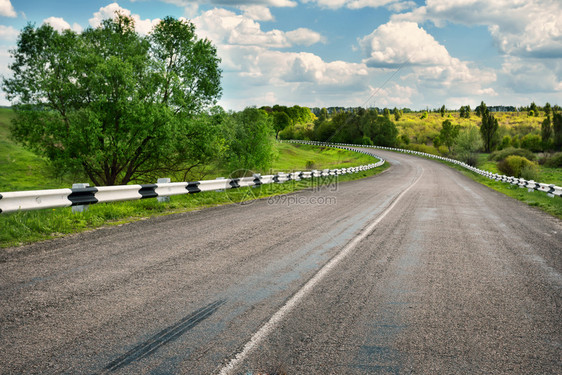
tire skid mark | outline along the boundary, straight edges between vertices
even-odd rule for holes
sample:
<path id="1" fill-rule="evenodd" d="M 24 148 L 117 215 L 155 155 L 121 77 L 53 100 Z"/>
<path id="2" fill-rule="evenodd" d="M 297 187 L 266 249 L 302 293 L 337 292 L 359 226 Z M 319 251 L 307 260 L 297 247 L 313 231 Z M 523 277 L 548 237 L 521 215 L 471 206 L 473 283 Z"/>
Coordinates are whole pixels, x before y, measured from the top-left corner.
<path id="1" fill-rule="evenodd" d="M 175 340 L 188 331 L 215 313 L 227 300 L 218 300 L 207 305 L 195 311 L 174 324 L 166 328 L 121 356 L 110 363 L 103 369 L 102 374 L 114 372 L 130 364 L 135 361 L 145 358 L 153 354 L 161 347 Z"/>

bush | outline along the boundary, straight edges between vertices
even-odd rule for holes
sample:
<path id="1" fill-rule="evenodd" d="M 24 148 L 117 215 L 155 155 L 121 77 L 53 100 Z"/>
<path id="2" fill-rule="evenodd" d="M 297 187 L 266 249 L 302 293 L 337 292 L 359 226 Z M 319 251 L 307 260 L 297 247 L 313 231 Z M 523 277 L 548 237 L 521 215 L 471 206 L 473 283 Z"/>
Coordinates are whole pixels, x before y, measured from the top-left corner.
<path id="1" fill-rule="evenodd" d="M 498 151 L 493 152 L 489 157 L 490 160 L 499 161 L 503 160 L 510 156 L 514 155 L 523 157 L 529 160 L 533 161 L 537 160 L 535 154 L 529 150 L 520 148 L 508 147 L 508 148 Z"/>
<path id="2" fill-rule="evenodd" d="M 522 176 L 523 169 L 526 169 L 526 173 L 530 173 L 529 168 L 536 168 L 535 164 L 526 158 L 521 156 L 515 155 L 511 155 L 498 162 L 498 169 L 504 174 L 509 176 L 513 176 L 518 178 Z"/>
<path id="3" fill-rule="evenodd" d="M 544 165 L 548 167 L 555 168 L 562 168 L 562 152 L 559 152 L 547 158 L 546 159 Z"/>
<path id="4" fill-rule="evenodd" d="M 280 131 L 278 135 L 279 139 L 286 140 L 294 139 L 295 134 L 295 130 L 293 126 L 290 126 Z"/>
<path id="5" fill-rule="evenodd" d="M 521 140 L 521 147 L 525 149 L 527 149 L 533 152 L 538 152 L 542 151 L 542 140 L 541 136 L 534 134 L 526 134 Z"/>
<path id="6" fill-rule="evenodd" d="M 537 167 L 535 164 L 531 164 L 523 167 L 521 173 L 521 177 L 526 180 L 532 180 L 536 181 L 538 178 L 539 172 Z"/>

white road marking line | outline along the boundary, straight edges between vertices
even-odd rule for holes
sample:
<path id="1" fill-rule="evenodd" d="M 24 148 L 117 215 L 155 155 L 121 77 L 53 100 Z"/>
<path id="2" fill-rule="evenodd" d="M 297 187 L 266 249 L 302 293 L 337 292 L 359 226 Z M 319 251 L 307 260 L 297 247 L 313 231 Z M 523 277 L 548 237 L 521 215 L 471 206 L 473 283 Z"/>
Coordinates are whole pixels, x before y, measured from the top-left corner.
<path id="1" fill-rule="evenodd" d="M 231 375 L 240 363 L 244 361 L 251 351 L 261 343 L 285 317 L 288 313 L 292 311 L 299 302 L 334 268 L 352 251 L 354 247 L 370 234 L 374 229 L 394 207 L 405 194 L 419 181 L 423 174 L 423 169 L 422 172 L 410 186 L 397 196 L 387 209 L 372 223 L 367 227 L 324 266 L 295 294 L 257 331 L 245 345 L 242 350 L 223 367 L 217 375 Z"/>

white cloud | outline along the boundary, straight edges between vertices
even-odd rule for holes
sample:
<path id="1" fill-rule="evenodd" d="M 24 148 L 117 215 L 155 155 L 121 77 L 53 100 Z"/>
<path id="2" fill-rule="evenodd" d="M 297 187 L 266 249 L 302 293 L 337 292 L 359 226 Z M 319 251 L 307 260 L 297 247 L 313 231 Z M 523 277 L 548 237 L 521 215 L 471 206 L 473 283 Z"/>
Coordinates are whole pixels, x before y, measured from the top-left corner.
<path id="1" fill-rule="evenodd" d="M 11 0 L 0 0 L 0 16 L 10 17 L 14 18 L 18 16 L 17 15 L 10 1 Z"/>
<path id="2" fill-rule="evenodd" d="M 394 12 L 401 12 L 406 10 L 415 8 L 417 4 L 413 1 L 402 1 L 400 2 L 392 3 L 387 6 L 387 9 Z"/>
<path id="3" fill-rule="evenodd" d="M 300 28 L 295 30 L 287 32 L 286 35 L 289 41 L 293 44 L 309 46 L 315 44 L 319 42 L 325 42 L 325 38 L 320 34 L 311 30 L 304 28 Z"/>
<path id="4" fill-rule="evenodd" d="M 160 21 L 158 18 L 153 20 L 147 19 L 142 20 L 139 15 L 135 14 L 131 14 L 130 10 L 123 8 L 116 3 L 112 3 L 104 7 L 100 8 L 98 12 L 94 13 L 93 17 L 89 19 L 89 22 L 92 27 L 97 27 L 101 24 L 102 20 L 115 17 L 115 12 L 121 12 L 123 15 L 132 17 L 135 23 L 135 28 L 137 32 L 144 35 L 148 34 Z"/>
<path id="5" fill-rule="evenodd" d="M 391 22 L 380 26 L 371 33 L 358 42 L 367 58 L 364 62 L 371 67 L 396 67 L 403 64 L 410 65 L 447 65 L 451 59 L 449 54 L 445 47 L 441 45 L 430 35 L 422 28 L 413 22 Z"/>
<path id="6" fill-rule="evenodd" d="M 276 7 L 293 7 L 297 6 L 297 2 L 290 0 L 194 0 L 197 2 L 203 4 L 210 4 L 224 6 L 233 6 L 254 5 L 258 5 Z"/>
<path id="7" fill-rule="evenodd" d="M 324 40 L 321 35 L 311 30 L 303 28 L 287 32 L 279 31 L 281 30 L 262 31 L 259 23 L 245 15 L 239 15 L 229 10 L 216 8 L 208 11 L 193 20 L 197 28 L 199 35 L 209 38 L 216 44 L 222 44 L 256 46 L 271 48 L 284 48 L 296 45 L 310 45 Z"/>
<path id="8" fill-rule="evenodd" d="M 76 32 L 80 32 L 83 30 L 81 26 L 75 22 L 72 26 L 62 18 L 56 17 L 50 17 L 42 21 L 44 24 L 48 24 L 52 26 L 57 31 L 61 32 L 64 30 L 68 29 L 72 30 Z"/>
<path id="9" fill-rule="evenodd" d="M 490 84 L 496 81 L 496 75 L 491 70 L 474 67 L 472 63 L 460 60 L 451 56 L 445 47 L 437 42 L 430 34 L 413 22 L 391 22 L 381 25 L 370 34 L 359 40 L 359 44 L 366 58 L 362 61 L 368 66 L 374 68 L 407 68 L 412 72 L 400 78 L 409 85 L 415 85 L 419 91 L 431 90 L 437 95 L 457 96 L 487 90 L 490 94 Z"/>
<path id="10" fill-rule="evenodd" d="M 247 17 L 257 21 L 271 21 L 274 19 L 270 11 L 267 7 L 259 5 L 252 5 L 248 6 L 240 6 L 240 9 L 244 11 L 244 15 Z"/>
<path id="11" fill-rule="evenodd" d="M 391 20 L 398 21 L 413 21 L 418 23 L 430 20 L 437 26 L 443 26 L 448 22 L 469 25 L 487 25 L 498 48 L 501 52 L 510 55 L 535 57 L 558 58 L 562 57 L 562 2 L 558 0 L 497 0 L 493 1 L 483 0 L 428 0 L 426 5 L 404 14 L 394 15 Z"/>
<path id="12" fill-rule="evenodd" d="M 314 3 L 321 7 L 325 8 L 334 9 L 338 9 L 344 7 L 351 9 L 359 9 L 367 7 L 375 8 L 385 6 L 390 4 L 396 2 L 396 0 L 303 0 L 304 3 Z"/>
<path id="13" fill-rule="evenodd" d="M 19 35 L 19 31 L 14 28 L 11 26 L 0 25 L 0 39 L 5 40 L 11 41 L 15 41 Z"/>

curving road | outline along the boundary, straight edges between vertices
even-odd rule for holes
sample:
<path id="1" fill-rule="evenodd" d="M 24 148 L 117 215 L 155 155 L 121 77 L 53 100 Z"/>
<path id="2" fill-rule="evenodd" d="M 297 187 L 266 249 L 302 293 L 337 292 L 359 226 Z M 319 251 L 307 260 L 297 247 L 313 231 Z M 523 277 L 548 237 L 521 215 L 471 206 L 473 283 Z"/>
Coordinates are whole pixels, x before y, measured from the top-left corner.
<path id="1" fill-rule="evenodd" d="M 152 219 L 19 248 L 3 250 L 0 255 L 0 374 L 101 373 L 134 374 L 276 374 L 542 374 L 562 372 L 562 222 L 489 189 L 434 161 L 376 150 L 394 166 L 378 176 L 278 198 L 260 200 L 248 205 L 232 205 Z"/>

